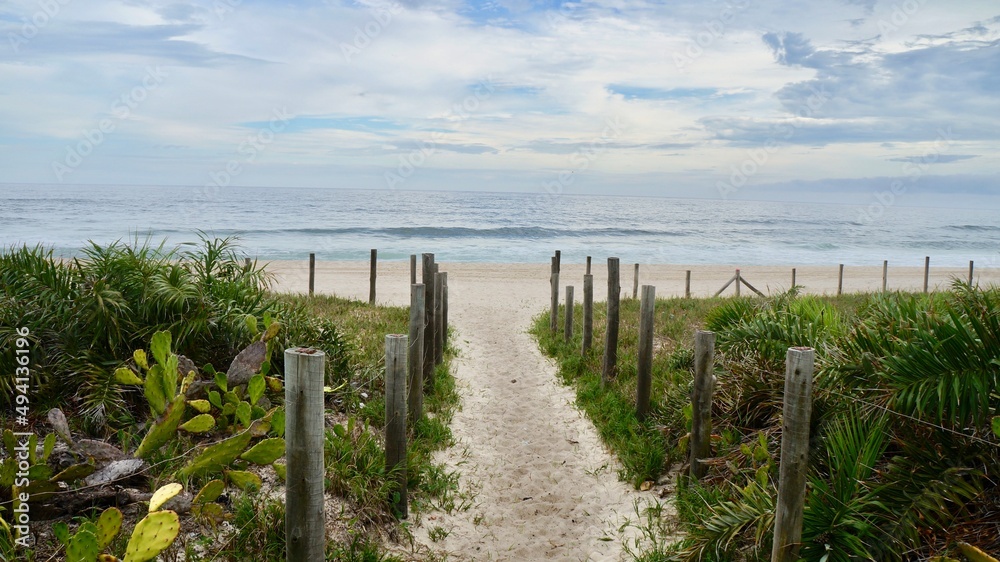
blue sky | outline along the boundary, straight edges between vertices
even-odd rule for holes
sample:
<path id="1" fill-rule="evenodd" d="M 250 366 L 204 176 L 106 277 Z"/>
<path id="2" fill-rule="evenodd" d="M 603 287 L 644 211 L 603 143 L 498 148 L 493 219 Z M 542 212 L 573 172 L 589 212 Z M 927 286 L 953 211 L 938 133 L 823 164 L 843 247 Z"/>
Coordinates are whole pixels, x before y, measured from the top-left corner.
<path id="1" fill-rule="evenodd" d="M 216 0 L 185 2 L 142 0 L 9 0 L 0 5 L 0 183 L 306 186 L 378 189 L 446 189 L 852 202 L 866 204 L 891 191 L 902 204 L 1000 205 L 1000 6 L 994 0 L 978 2 L 839 0 L 787 2 L 781 0 L 568 2 L 421 0 L 312 1 Z"/>

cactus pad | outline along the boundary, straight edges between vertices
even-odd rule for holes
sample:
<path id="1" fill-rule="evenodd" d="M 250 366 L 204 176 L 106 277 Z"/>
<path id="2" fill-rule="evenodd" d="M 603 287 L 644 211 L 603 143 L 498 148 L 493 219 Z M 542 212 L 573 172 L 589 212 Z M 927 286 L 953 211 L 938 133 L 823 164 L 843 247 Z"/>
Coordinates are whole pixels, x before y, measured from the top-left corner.
<path id="1" fill-rule="evenodd" d="M 232 471 L 225 471 L 225 474 L 228 480 L 235 486 L 245 491 L 258 491 L 262 486 L 262 482 L 258 475 L 251 472 L 234 470 Z"/>
<path id="2" fill-rule="evenodd" d="M 144 458 L 160 448 L 165 443 L 176 436 L 176 432 L 184 413 L 185 397 L 179 394 L 173 401 L 163 416 L 156 420 L 137 449 L 134 456 L 140 458 Z"/>
<path id="3" fill-rule="evenodd" d="M 215 418 L 211 415 L 206 413 L 204 414 L 200 414 L 192 418 L 178 427 L 181 429 L 191 433 L 201 433 L 209 431 L 215 427 Z"/>
<path id="4" fill-rule="evenodd" d="M 180 528 L 179 519 L 176 513 L 172 511 L 158 511 L 149 514 L 136 525 L 126 549 L 125 562 L 145 562 L 153 559 L 171 544 L 178 535 Z"/>
<path id="5" fill-rule="evenodd" d="M 122 513 L 117 507 L 110 507 L 103 511 L 96 524 L 97 530 L 98 550 L 104 550 L 109 545 L 120 530 L 123 517 Z"/>
<path id="6" fill-rule="evenodd" d="M 156 490 L 150 500 L 149 509 L 151 513 L 159 510 L 162 505 L 175 496 L 180 493 L 183 489 L 182 485 L 178 483 L 171 483 L 163 486 Z"/>
<path id="7" fill-rule="evenodd" d="M 198 475 L 220 470 L 234 461 L 248 446 L 252 435 L 248 430 L 220 442 L 207 447 L 196 457 L 190 461 L 178 473 L 179 477 L 184 478 L 194 475 Z"/>
<path id="8" fill-rule="evenodd" d="M 213 502 L 220 497 L 225 488 L 224 481 L 216 479 L 209 482 L 200 490 L 192 502 L 193 505 L 202 504 Z"/>
<path id="9" fill-rule="evenodd" d="M 265 465 L 270 464 L 285 454 L 285 440 L 281 438 L 269 438 L 261 441 L 254 445 L 251 449 L 240 455 L 240 458 L 259 465 Z"/>
<path id="10" fill-rule="evenodd" d="M 67 562 L 95 562 L 99 553 L 98 539 L 92 531 L 88 529 L 82 529 L 70 538 L 66 553 L 66 558 Z"/>
<path id="11" fill-rule="evenodd" d="M 144 382 L 132 369 L 125 367 L 120 367 L 115 371 L 114 376 L 117 383 L 130 385 L 140 385 Z"/>
<path id="12" fill-rule="evenodd" d="M 195 400 L 189 400 L 187 403 L 196 411 L 200 413 L 209 413 L 211 408 L 211 404 L 208 400 L 202 399 Z"/>

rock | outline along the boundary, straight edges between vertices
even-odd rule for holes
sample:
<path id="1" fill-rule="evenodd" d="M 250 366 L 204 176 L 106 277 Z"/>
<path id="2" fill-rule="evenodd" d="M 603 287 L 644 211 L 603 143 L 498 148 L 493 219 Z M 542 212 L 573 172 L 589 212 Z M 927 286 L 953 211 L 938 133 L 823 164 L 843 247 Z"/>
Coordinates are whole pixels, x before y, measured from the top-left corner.
<path id="1" fill-rule="evenodd" d="M 257 341 L 247 347 L 238 354 L 233 360 L 227 372 L 227 383 L 230 389 L 237 386 L 247 383 L 254 374 L 258 373 L 266 357 L 266 344 L 261 341 Z"/>
<path id="2" fill-rule="evenodd" d="M 60 408 L 54 408 L 49 411 L 47 417 L 55 432 L 71 446 L 74 444 L 66 417 Z"/>
<path id="3" fill-rule="evenodd" d="M 91 474 L 84 480 L 84 484 L 88 486 L 96 486 L 117 483 L 121 481 L 132 477 L 138 474 L 146 468 L 146 462 L 140 459 L 124 459 L 114 461 Z"/>
<path id="4" fill-rule="evenodd" d="M 81 439 L 76 442 L 75 451 L 85 457 L 92 457 L 98 464 L 106 462 L 121 460 L 126 457 L 125 453 L 116 447 L 105 442 L 101 441 L 86 439 Z"/>

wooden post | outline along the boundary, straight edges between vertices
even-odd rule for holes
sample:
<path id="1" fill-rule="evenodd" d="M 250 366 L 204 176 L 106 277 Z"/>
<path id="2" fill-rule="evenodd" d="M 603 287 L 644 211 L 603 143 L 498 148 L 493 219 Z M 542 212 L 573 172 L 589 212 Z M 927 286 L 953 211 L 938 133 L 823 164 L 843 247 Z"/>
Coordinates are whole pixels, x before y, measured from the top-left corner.
<path id="1" fill-rule="evenodd" d="M 838 283 L 837 294 L 838 296 L 842 295 L 843 290 L 844 270 L 844 264 L 839 264 L 839 270 Z"/>
<path id="2" fill-rule="evenodd" d="M 435 272 L 434 276 L 435 290 L 435 322 L 436 320 L 435 331 L 434 360 L 435 365 L 439 365 L 443 363 L 443 346 L 444 342 L 443 323 L 443 274 L 439 272 L 439 264 L 435 264 Z"/>
<path id="3" fill-rule="evenodd" d="M 247 257 L 244 261 L 244 265 L 247 270 L 249 270 L 251 267 L 252 261 L 251 263 L 251 258 Z"/>
<path id="4" fill-rule="evenodd" d="M 585 355 L 592 345 L 593 333 L 593 275 L 589 273 L 584 275 L 583 296 L 583 319 L 582 354 Z"/>
<path id="5" fill-rule="evenodd" d="M 808 462 L 811 407 L 811 394 L 814 359 L 814 351 L 810 348 L 789 348 L 786 358 L 786 374 L 784 390 L 782 434 L 774 534 L 771 562 L 793 562 L 797 560 L 801 541 L 803 518 L 803 509 Z"/>
<path id="6" fill-rule="evenodd" d="M 399 518 L 407 518 L 407 438 L 406 434 L 407 404 L 406 379 L 407 375 L 407 335 L 393 334 L 385 336 L 385 460 L 386 472 L 395 476 L 395 488 L 390 499 L 394 511 Z"/>
<path id="7" fill-rule="evenodd" d="M 307 560 L 323 560 L 325 555 L 324 478 L 324 370 L 325 354 L 321 351 L 308 348 L 291 348 L 284 351 L 285 372 L 286 450 L 286 514 L 285 518 L 286 560 L 292 562 Z"/>
<path id="8" fill-rule="evenodd" d="M 734 275 L 735 283 L 735 297 L 739 297 L 741 293 L 741 277 L 740 270 L 736 268 L 735 277 Z"/>
<path id="9" fill-rule="evenodd" d="M 561 271 L 561 252 L 560 250 L 556 250 L 554 254 L 555 262 L 555 269 L 556 273 L 560 273 Z"/>
<path id="10" fill-rule="evenodd" d="M 314 295 L 315 279 L 315 253 L 309 253 L 309 276 L 308 287 L 309 295 Z"/>
<path id="11" fill-rule="evenodd" d="M 558 312 L 559 290 L 559 257 L 551 257 L 550 290 L 550 330 L 554 335 L 558 328 Z"/>
<path id="12" fill-rule="evenodd" d="M 425 291 L 424 307 L 425 307 L 423 351 L 423 374 L 426 394 L 434 391 L 434 374 L 435 370 L 434 355 L 435 343 L 434 328 L 436 324 L 435 315 L 434 266 L 434 253 L 422 253 L 422 280 Z"/>
<path id="13" fill-rule="evenodd" d="M 632 298 L 637 300 L 638 296 L 639 282 L 638 283 L 639 265 L 640 264 L 636 263 L 634 264 L 633 287 L 633 291 Z"/>
<path id="14" fill-rule="evenodd" d="M 590 275 L 591 273 L 591 256 L 587 256 L 586 259 L 586 268 L 585 275 Z"/>
<path id="15" fill-rule="evenodd" d="M 648 415 L 651 389 L 654 319 L 655 295 L 655 287 L 650 285 L 643 285 L 641 294 L 638 351 L 636 413 L 637 417 L 640 422 L 644 421 Z"/>
<path id="16" fill-rule="evenodd" d="M 375 304 L 376 298 L 376 288 L 377 266 L 377 249 L 371 249 L 370 266 L 370 281 L 369 304 Z"/>
<path id="17" fill-rule="evenodd" d="M 685 278 L 685 298 L 691 298 L 691 270 L 687 270 Z"/>
<path id="18" fill-rule="evenodd" d="M 796 285 L 796 268 L 792 268 L 791 281 L 791 288 L 794 288 Z"/>
<path id="19" fill-rule="evenodd" d="M 448 275 L 446 271 L 441 273 L 442 290 L 441 297 L 442 297 L 441 310 L 442 319 L 441 323 L 442 327 L 442 338 L 443 344 L 442 349 L 447 346 L 449 328 L 448 323 Z"/>
<path id="20" fill-rule="evenodd" d="M 619 320 L 620 298 L 621 289 L 620 284 L 619 258 L 611 256 L 608 260 L 608 287 L 607 310 L 607 323 L 605 335 L 605 346 L 602 365 L 602 387 L 617 375 L 617 350 L 619 334 Z"/>
<path id="21" fill-rule="evenodd" d="M 974 261 L 970 259 L 969 265 L 968 280 L 968 284 L 970 288 L 973 287 L 974 273 Z"/>
<path id="22" fill-rule="evenodd" d="M 410 285 L 417 284 L 417 278 L 416 274 L 417 268 L 416 269 L 417 257 L 415 254 L 410 254 Z"/>
<path id="23" fill-rule="evenodd" d="M 407 363 L 408 369 L 408 416 L 412 427 L 423 416 L 423 351 L 425 307 L 425 288 L 423 284 L 411 284 L 411 292 Z"/>
<path id="24" fill-rule="evenodd" d="M 712 425 L 711 411 L 715 380 L 714 371 L 714 355 L 715 333 L 708 331 L 697 331 L 695 335 L 695 375 L 692 396 L 693 415 L 690 448 L 690 473 L 693 478 L 698 479 L 703 478 L 708 468 L 701 460 L 711 457 L 711 445 L 710 441 Z"/>
<path id="25" fill-rule="evenodd" d="M 929 271 L 930 257 L 926 255 L 925 260 L 924 276 L 923 287 L 923 292 L 928 294 L 929 288 Z"/>
<path id="26" fill-rule="evenodd" d="M 573 302 L 574 298 L 574 287 L 569 284 L 566 288 L 565 304 L 564 329 L 564 336 L 567 343 L 571 341 L 573 336 L 573 320 L 574 306 Z"/>
<path id="27" fill-rule="evenodd" d="M 884 259 L 883 263 L 882 276 L 882 292 L 886 292 L 887 288 L 887 275 L 888 261 Z"/>

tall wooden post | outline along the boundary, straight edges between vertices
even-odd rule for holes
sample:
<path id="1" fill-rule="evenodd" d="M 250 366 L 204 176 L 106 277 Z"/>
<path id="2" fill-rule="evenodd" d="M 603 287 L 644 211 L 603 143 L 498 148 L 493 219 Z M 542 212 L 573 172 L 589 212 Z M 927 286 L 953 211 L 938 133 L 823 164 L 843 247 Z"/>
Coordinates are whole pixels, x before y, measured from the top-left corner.
<path id="1" fill-rule="evenodd" d="M 923 292 L 928 294 L 929 290 L 929 271 L 930 257 L 926 255 L 925 260 L 924 276 L 923 285 Z"/>
<path id="2" fill-rule="evenodd" d="M 559 257 L 551 257 L 550 288 L 550 331 L 555 334 L 558 328 L 558 313 L 559 291 Z"/>
<path id="3" fill-rule="evenodd" d="M 970 288 L 973 287 L 974 273 L 974 261 L 970 260 L 969 264 L 968 279 L 968 284 Z"/>
<path id="4" fill-rule="evenodd" d="M 423 351 L 423 374 L 426 394 L 434 391 L 435 355 L 435 337 L 434 330 L 436 323 L 435 315 L 434 264 L 434 253 L 422 253 L 422 280 L 425 291 L 424 305 L 425 309 Z"/>
<path id="5" fill-rule="evenodd" d="M 407 362 L 408 372 L 408 385 L 407 389 L 408 415 L 412 427 L 423 415 L 423 352 L 425 308 L 425 286 L 421 284 L 411 284 L 411 291 Z"/>
<path id="6" fill-rule="evenodd" d="M 591 256 L 587 256 L 586 259 L 586 266 L 585 275 L 590 275 L 591 273 Z"/>
<path id="7" fill-rule="evenodd" d="M 407 438 L 406 434 L 407 404 L 406 382 L 407 374 L 407 335 L 393 334 L 385 336 L 385 460 L 386 472 L 395 476 L 395 488 L 390 500 L 394 511 L 399 518 L 407 518 Z M 322 558 L 308 560 L 322 560 Z"/>
<path id="8" fill-rule="evenodd" d="M 298 562 L 304 560 L 323 560 L 325 555 L 324 478 L 324 368 L 325 356 L 322 351 L 308 348 L 291 348 L 284 351 L 285 368 L 286 452 L 286 497 L 285 536 L 288 562 Z"/>
<path id="9" fill-rule="evenodd" d="M 685 298 L 691 298 L 691 270 L 686 270 L 685 281 Z"/>
<path id="10" fill-rule="evenodd" d="M 435 331 L 435 336 L 434 357 L 435 365 L 439 365 L 443 363 L 444 334 L 443 323 L 443 273 L 438 271 L 439 264 L 435 264 L 435 311 L 435 318 L 436 322 Z"/>
<path id="11" fill-rule="evenodd" d="M 708 331 L 698 331 L 695 335 L 695 367 L 694 384 L 692 396 L 692 428 L 690 446 L 690 473 L 693 478 L 698 479 L 704 477 L 707 467 L 701 460 L 711 457 L 711 445 L 710 441 L 712 425 L 711 412 L 715 381 L 714 370 L 714 355 L 715 333 Z"/>
<path id="12" fill-rule="evenodd" d="M 655 297 L 655 287 L 650 285 L 643 285 L 641 294 L 638 351 L 636 414 L 640 422 L 645 421 L 649 411 L 650 401 L 652 370 L 653 343 Z"/>
<path id="13" fill-rule="evenodd" d="M 583 319 L 582 354 L 585 355 L 592 345 L 593 335 L 593 275 L 589 273 L 584 275 L 583 296 Z"/>
<path id="14" fill-rule="evenodd" d="M 887 276 L 888 260 L 883 260 L 882 279 L 882 292 L 886 292 L 887 288 Z"/>
<path id="15" fill-rule="evenodd" d="M 564 338 L 567 343 L 571 341 L 573 336 L 574 290 L 574 288 L 571 284 L 566 287 L 565 305 L 564 328 Z"/>
<path id="16" fill-rule="evenodd" d="M 794 288 L 796 285 L 796 268 L 792 268 L 791 281 L 791 288 Z"/>
<path id="17" fill-rule="evenodd" d="M 557 273 L 561 273 L 561 250 L 556 250 L 554 254 L 555 260 L 555 269 Z"/>
<path id="18" fill-rule="evenodd" d="M 250 269 L 252 264 L 251 259 L 252 258 L 246 257 L 244 260 L 244 265 L 245 269 L 249 270 Z"/>
<path id="19" fill-rule="evenodd" d="M 308 290 L 310 296 L 314 294 L 315 282 L 315 253 L 309 253 L 309 271 Z"/>
<path id="20" fill-rule="evenodd" d="M 442 319 L 442 333 L 443 347 L 446 347 L 448 339 L 449 324 L 448 321 L 448 272 L 441 272 L 442 292 L 442 303 L 441 307 Z"/>
<path id="21" fill-rule="evenodd" d="M 370 282 L 369 303 L 374 304 L 376 300 L 376 288 L 377 266 L 377 249 L 371 249 L 370 266 Z"/>
<path id="22" fill-rule="evenodd" d="M 803 518 L 803 509 L 808 462 L 812 380 L 814 361 L 814 351 L 810 348 L 789 348 L 786 358 L 786 372 L 782 418 L 783 416 L 779 477 L 771 562 L 793 562 L 797 560 L 801 541 Z"/>
<path id="23" fill-rule="evenodd" d="M 842 295 L 843 290 L 844 270 L 844 264 L 839 264 L 838 286 L 837 291 L 838 296 Z"/>
<path id="24" fill-rule="evenodd" d="M 417 268 L 416 266 L 417 262 L 417 256 L 414 254 L 410 254 L 410 285 L 417 284 L 417 274 L 416 276 Z"/>
<path id="25" fill-rule="evenodd" d="M 739 269 L 736 269 L 735 276 L 734 275 L 735 283 L 735 297 L 739 297 L 741 293 L 741 274 Z"/>
<path id="26" fill-rule="evenodd" d="M 619 320 L 620 298 L 621 289 L 620 284 L 619 257 L 609 257 L 608 262 L 608 288 L 607 311 L 607 323 L 605 335 L 605 345 L 602 369 L 602 387 L 609 383 L 617 374 L 617 350 L 619 335 Z"/>
<path id="27" fill-rule="evenodd" d="M 632 298 L 637 300 L 638 296 L 639 283 L 638 279 L 639 269 L 639 264 L 635 262 L 634 266 L 633 283 L 633 291 Z"/>

